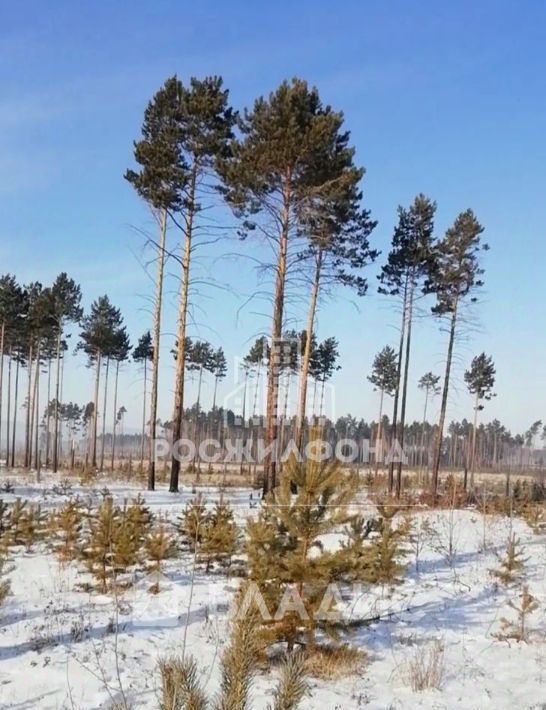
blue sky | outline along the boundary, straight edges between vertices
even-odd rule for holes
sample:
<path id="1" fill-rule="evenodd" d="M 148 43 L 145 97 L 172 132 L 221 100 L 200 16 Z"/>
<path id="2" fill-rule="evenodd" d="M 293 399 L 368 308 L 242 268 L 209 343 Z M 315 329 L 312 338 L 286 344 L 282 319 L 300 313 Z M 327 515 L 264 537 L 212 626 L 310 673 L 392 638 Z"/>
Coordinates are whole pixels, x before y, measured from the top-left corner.
<path id="1" fill-rule="evenodd" d="M 485 283 L 476 327 L 459 346 L 449 417 L 472 416 L 461 375 L 473 355 L 485 349 L 497 362 L 497 398 L 487 405 L 485 419 L 497 416 L 517 431 L 546 416 L 543 404 L 546 303 L 545 266 L 546 122 L 546 5 L 538 1 L 422 2 L 281 2 L 265 4 L 167 1 L 119 3 L 22 0 L 0 8 L 0 270 L 14 272 L 20 279 L 50 281 L 63 269 L 82 283 L 86 304 L 105 291 L 122 309 L 134 340 L 148 327 L 148 301 L 152 284 L 143 267 L 148 258 L 137 230 L 150 227 L 150 218 L 121 176 L 132 160 L 132 148 L 147 100 L 169 74 L 177 73 L 182 79 L 214 73 L 223 75 L 234 106 L 240 109 L 287 77 L 300 76 L 317 85 L 324 100 L 344 112 L 360 161 L 368 170 L 363 184 L 366 203 L 380 223 L 372 238 L 385 257 L 399 203 L 406 204 L 421 190 L 438 201 L 437 230 L 440 235 L 460 211 L 471 206 L 485 227 L 491 250 L 485 260 Z M 342 369 L 335 377 L 336 413 L 374 417 L 378 398 L 365 378 L 376 350 L 396 340 L 397 316 L 389 303 L 375 294 L 375 268 L 371 268 L 371 294 L 356 306 L 347 292 L 320 308 L 318 337 L 339 337 Z M 197 265 L 229 290 L 206 289 L 196 301 L 192 334 L 224 346 L 230 358 L 246 352 L 251 337 L 268 327 L 264 302 L 238 310 L 258 279 L 246 262 L 218 258 L 220 251 Z M 422 398 L 415 388 L 419 376 L 428 369 L 442 373 L 446 339 L 437 322 L 425 318 L 417 323 L 411 371 L 409 417 L 420 417 Z M 168 283 L 160 414 L 170 417 L 172 378 L 170 351 L 175 324 L 176 266 L 173 262 Z M 73 362 L 67 375 L 66 397 L 83 402 L 90 398 L 92 382 L 82 360 Z M 139 377 L 133 367 L 123 374 L 124 397 L 130 424 L 139 422 Z M 294 325 L 303 327 L 304 309 L 297 302 L 288 309 Z"/>

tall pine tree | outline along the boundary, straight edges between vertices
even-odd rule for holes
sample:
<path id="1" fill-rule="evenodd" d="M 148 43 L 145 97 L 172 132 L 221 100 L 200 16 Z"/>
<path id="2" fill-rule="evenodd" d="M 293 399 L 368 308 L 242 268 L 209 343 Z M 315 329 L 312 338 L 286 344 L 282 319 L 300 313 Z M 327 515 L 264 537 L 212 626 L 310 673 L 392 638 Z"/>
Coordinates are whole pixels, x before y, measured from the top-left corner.
<path id="1" fill-rule="evenodd" d="M 397 383 L 394 396 L 393 421 L 393 438 L 397 440 L 401 450 L 403 449 L 407 390 L 409 368 L 414 305 L 420 285 L 425 279 L 430 270 L 433 256 L 433 232 L 436 203 L 420 193 L 409 208 L 398 207 L 398 222 L 393 235 L 391 251 L 379 277 L 380 283 L 379 292 L 398 297 L 401 301 L 402 318 L 399 342 Z M 398 497 L 401 493 L 402 471 L 402 458 L 400 455 L 397 468 L 396 489 Z M 394 488 L 394 461 L 389 464 L 389 490 Z M 401 385 L 402 391 L 400 418 L 398 422 L 398 410 Z M 404 360 L 403 381 L 402 379 L 402 364 Z"/>
<path id="2" fill-rule="evenodd" d="M 154 244 L 157 254 L 153 324 L 153 337 L 152 386 L 150 406 L 150 447 L 156 437 L 159 365 L 164 271 L 167 252 L 166 243 L 168 216 L 180 210 L 184 200 L 183 191 L 186 181 L 187 166 L 182 151 L 182 127 L 180 123 L 181 86 L 176 77 L 170 77 L 154 96 L 145 110 L 140 139 L 134 143 L 134 157 L 140 168 L 138 172 L 131 170 L 126 171 L 125 177 L 133 186 L 139 195 L 150 207 L 159 226 L 159 238 Z M 148 474 L 148 489 L 152 491 L 155 487 L 155 461 L 150 448 Z"/>
<path id="3" fill-rule="evenodd" d="M 439 421 L 434 451 L 431 487 L 433 495 L 437 494 L 443 435 L 446 413 L 456 332 L 461 316 L 461 308 L 467 301 L 476 302 L 475 292 L 483 283 L 481 279 L 483 272 L 479 259 L 481 252 L 488 249 L 488 245 L 481 242 L 483 228 L 472 211 L 468 209 L 457 217 L 452 227 L 448 229 L 443 239 L 436 245 L 434 257 L 427 284 L 428 290 L 436 294 L 436 302 L 432 312 L 440 317 L 446 317 L 449 322 L 449 336 Z"/>

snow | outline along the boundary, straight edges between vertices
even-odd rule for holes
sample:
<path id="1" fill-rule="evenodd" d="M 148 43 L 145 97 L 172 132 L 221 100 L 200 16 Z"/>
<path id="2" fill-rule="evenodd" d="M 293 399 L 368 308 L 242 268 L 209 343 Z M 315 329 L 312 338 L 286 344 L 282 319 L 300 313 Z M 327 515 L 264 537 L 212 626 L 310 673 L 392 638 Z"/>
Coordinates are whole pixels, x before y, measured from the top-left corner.
<path id="1" fill-rule="evenodd" d="M 334 681 L 310 680 L 310 693 L 300 707 L 307 709 L 463 708 L 473 710 L 480 708 L 545 708 L 546 696 L 546 535 L 536 535 L 523 520 L 484 515 L 475 510 L 416 512 L 423 547 L 416 565 L 415 548 L 409 545 L 408 568 L 403 583 L 393 588 L 374 587 L 344 592 L 346 613 L 354 619 L 372 620 L 354 631 L 349 642 L 365 650 L 370 660 L 360 675 Z M 133 588 L 114 597 L 84 590 L 88 574 L 77 564 L 64 565 L 39 542 L 29 553 L 20 548 L 13 549 L 8 564 L 12 593 L 0 610 L 0 708 L 107 708 L 123 691 L 134 708 L 158 708 L 158 657 L 181 651 L 187 621 L 187 651 L 195 655 L 205 687 L 214 694 L 219 682 L 218 659 L 226 640 L 228 611 L 239 581 L 216 572 L 196 571 L 191 606 L 188 611 L 192 562 L 190 556 L 166 562 L 158 596 L 148 594 L 149 580 L 140 578 Z M 517 598 L 519 588 L 499 585 L 489 571 L 497 567 L 511 530 L 519 537 L 526 559 L 524 580 L 541 607 L 529 617 L 530 643 L 502 642 L 495 637 L 502 617 L 516 617 L 508 602 Z M 154 513 L 163 513 L 175 520 L 193 494 L 190 488 L 174 495 L 163 490 L 144 492 L 138 485 L 103 481 L 95 490 L 73 484 L 70 494 L 100 502 L 105 484 L 117 503 L 142 493 Z M 419 649 L 437 639 L 443 644 L 445 672 L 441 690 L 413 691 L 407 681 L 406 665 Z M 41 484 L 17 482 L 13 493 L 0 495 L 6 503 L 22 496 L 52 509 L 68 497 L 52 492 L 52 478 L 46 474 Z M 227 489 L 223 494 L 233 505 L 239 523 L 258 509 L 250 504 L 250 489 Z M 260 710 L 270 701 L 276 674 L 259 674 L 253 687 L 254 707 Z M 210 504 L 222 495 L 217 488 L 199 488 Z M 336 545 L 336 535 L 328 543 Z"/>

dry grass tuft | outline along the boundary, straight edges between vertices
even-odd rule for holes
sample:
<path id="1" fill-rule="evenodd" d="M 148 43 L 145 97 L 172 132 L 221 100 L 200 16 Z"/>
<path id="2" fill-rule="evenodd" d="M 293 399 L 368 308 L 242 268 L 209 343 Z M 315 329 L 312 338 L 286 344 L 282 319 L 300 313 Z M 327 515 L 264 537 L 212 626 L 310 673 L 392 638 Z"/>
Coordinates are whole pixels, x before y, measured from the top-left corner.
<path id="1" fill-rule="evenodd" d="M 443 681 L 444 673 L 444 647 L 442 642 L 437 640 L 417 648 L 412 658 L 408 660 L 404 669 L 403 676 L 407 684 L 411 687 L 414 692 L 418 692 L 428 689 L 440 689 Z"/>
<path id="2" fill-rule="evenodd" d="M 305 670 L 308 675 L 317 678 L 327 680 L 334 680 L 353 675 L 359 673 L 365 665 L 367 661 L 367 654 L 362 650 L 346 646 L 337 647 L 328 645 L 329 646 L 317 646 L 312 651 L 308 651 L 305 660 Z"/>

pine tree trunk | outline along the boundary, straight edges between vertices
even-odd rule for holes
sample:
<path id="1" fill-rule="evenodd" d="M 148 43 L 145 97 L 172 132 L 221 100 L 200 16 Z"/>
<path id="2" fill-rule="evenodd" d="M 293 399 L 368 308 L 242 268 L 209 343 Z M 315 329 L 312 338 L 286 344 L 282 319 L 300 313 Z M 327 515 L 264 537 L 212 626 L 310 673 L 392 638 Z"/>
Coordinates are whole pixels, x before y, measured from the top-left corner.
<path id="1" fill-rule="evenodd" d="M 106 428 L 107 397 L 108 391 L 108 384 L 109 366 L 110 358 L 108 355 L 106 359 L 103 401 L 102 428 L 101 453 L 100 460 L 100 467 L 101 473 L 104 469 L 105 440 Z"/>
<path id="2" fill-rule="evenodd" d="M 476 394 L 474 412 L 474 418 L 472 436 L 471 450 L 470 465 L 470 485 L 472 492 L 474 489 L 475 460 L 476 458 L 476 446 L 477 424 L 478 413 L 479 399 L 479 393 L 477 392 Z"/>
<path id="3" fill-rule="evenodd" d="M 60 373 L 60 390 L 59 388 L 60 395 L 59 402 L 62 406 L 63 398 L 64 376 L 65 363 L 66 358 L 61 356 Z M 63 447 L 62 424 L 62 419 L 63 418 L 59 417 L 59 454 L 58 452 L 59 460 L 59 466 L 62 462 Z M 62 409 L 61 412 L 62 415 Z"/>
<path id="4" fill-rule="evenodd" d="M 283 410 L 283 416 L 281 421 L 280 436 L 280 447 L 281 455 L 284 451 L 285 445 L 285 437 L 287 417 L 289 396 L 290 391 L 291 377 L 291 372 L 292 371 L 288 370 L 285 387 Z M 282 473 L 282 468 L 283 464 L 282 459 L 279 463 L 279 472 Z"/>
<path id="5" fill-rule="evenodd" d="M 56 376 L 55 393 L 54 416 L 53 456 L 53 472 L 56 473 L 58 469 L 58 454 L 59 414 L 60 381 L 60 355 L 61 345 L 62 329 L 60 326 L 57 337 L 56 356 Z"/>
<path id="6" fill-rule="evenodd" d="M 142 430 L 141 437 L 140 467 L 140 472 L 143 473 L 144 461 L 145 433 L 146 427 L 146 411 L 147 377 L 147 356 L 144 359 L 144 375 L 143 398 Z M 155 480 L 151 482 L 155 485 Z M 151 488 L 148 489 L 153 490 L 153 484 Z M 155 478 L 155 470 L 154 472 L 154 480 Z"/>
<path id="7" fill-rule="evenodd" d="M 246 403 L 247 395 L 248 373 L 248 369 L 245 369 L 245 375 L 243 393 L 242 421 L 242 438 L 243 450 L 244 452 L 245 443 L 246 419 Z M 244 458 L 242 454 L 240 464 L 240 475 L 243 475 L 243 470 Z"/>
<path id="8" fill-rule="evenodd" d="M 120 361 L 116 360 L 115 382 L 114 387 L 113 421 L 112 449 L 111 456 L 111 470 L 113 475 L 114 470 L 115 456 L 116 437 L 117 417 L 117 405 L 118 387 L 119 367 Z"/>
<path id="9" fill-rule="evenodd" d="M 169 490 L 171 492 L 178 492 L 180 465 L 179 457 L 175 455 L 176 444 L 182 438 L 182 423 L 184 400 L 185 368 L 185 346 L 190 272 L 191 250 L 193 231 L 193 222 L 195 210 L 195 196 L 197 173 L 197 166 L 194 166 L 191 179 L 187 210 L 185 220 L 185 229 L 184 252 L 182 260 L 182 281 L 178 315 L 177 338 L 178 347 L 175 371 L 175 385 L 172 440 L 173 450 Z"/>
<path id="10" fill-rule="evenodd" d="M 325 383 L 326 380 L 324 376 L 323 376 L 321 384 L 321 388 L 319 406 L 319 416 L 320 420 L 322 418 L 323 410 L 324 397 Z"/>
<path id="11" fill-rule="evenodd" d="M 300 376 L 299 383 L 300 383 L 298 407 L 296 422 L 296 447 L 301 450 L 306 407 L 308 379 L 311 354 L 314 325 L 320 281 L 322 264 L 322 252 L 320 249 L 317 254 L 313 283 L 310 297 L 307 322 L 305 347 L 301 365 Z"/>
<path id="12" fill-rule="evenodd" d="M 410 284 L 407 307 L 407 324 L 406 345 L 403 382 L 399 433 L 398 438 L 400 450 L 400 459 L 397 464 L 397 470 L 396 493 L 397 497 L 400 498 L 402 485 L 402 471 L 404 451 L 405 421 L 407 392 L 409 368 L 411 341 L 411 337 L 413 310 L 414 290 L 415 287 L 413 273 L 410 277 Z"/>
<path id="13" fill-rule="evenodd" d="M 7 399 L 6 424 L 6 467 L 9 467 L 10 461 L 10 428 L 11 414 L 10 410 L 11 404 L 11 388 L 12 356 L 12 348 L 10 345 L 8 359 L 8 376 Z"/>
<path id="14" fill-rule="evenodd" d="M 35 383 L 34 407 L 35 421 L 35 439 L 34 452 L 35 468 L 38 473 L 39 467 L 38 463 L 39 457 L 39 447 L 40 443 L 39 438 L 39 417 L 40 395 L 40 347 L 38 347 L 37 364 L 36 368 Z"/>
<path id="15" fill-rule="evenodd" d="M 20 362 L 19 358 L 17 356 L 16 365 L 14 397 L 13 424 L 12 436 L 11 459 L 11 467 L 14 468 L 15 466 L 15 456 L 16 434 L 17 409 L 18 399 L 19 370 Z"/>
<path id="16" fill-rule="evenodd" d="M 160 351 L 161 319 L 165 254 L 167 223 L 167 210 L 160 210 L 160 235 L 156 282 L 156 291 L 153 324 L 153 338 L 152 383 L 150 409 L 149 450 L 148 473 L 148 490 L 154 490 L 156 469 L 155 464 L 155 457 L 153 449 L 155 443 L 157 424 L 158 386 Z M 144 448 L 144 436 L 142 445 Z M 143 459 L 143 448 L 141 457 Z"/>
<path id="17" fill-rule="evenodd" d="M 47 390 L 46 413 L 46 467 L 48 467 L 50 462 L 50 407 L 51 381 L 51 358 L 48 358 L 48 369 Z"/>
<path id="18" fill-rule="evenodd" d="M 380 400 L 379 414 L 378 425 L 376 434 L 375 449 L 375 476 L 377 477 L 378 473 L 379 463 L 379 457 L 380 453 L 378 449 L 381 442 L 381 447 L 383 450 L 382 441 L 382 420 L 383 410 L 384 392 L 384 388 L 381 389 Z"/>
<path id="19" fill-rule="evenodd" d="M 450 375 L 451 370 L 457 319 L 458 299 L 456 299 L 451 319 L 450 331 L 445 374 L 443 388 L 439 422 L 436 437 L 434 452 L 431 486 L 431 490 L 434 497 L 437 496 L 443 434 L 447 407 Z"/>
<path id="20" fill-rule="evenodd" d="M 100 373 L 102 355 L 100 351 L 97 351 L 96 358 L 96 374 L 95 378 L 94 401 L 93 421 L 92 432 L 92 453 L 91 466 L 96 469 L 97 466 L 97 444 L 98 422 L 98 401 L 99 395 Z"/>
<path id="21" fill-rule="evenodd" d="M 32 467 L 33 445 L 35 452 L 36 448 L 34 445 L 34 435 L 37 434 L 37 427 L 35 433 L 36 412 L 38 404 L 37 400 L 39 385 L 40 361 L 40 352 L 41 348 L 40 344 L 40 340 L 38 340 L 36 352 L 36 362 L 32 398 L 32 402 L 30 424 L 29 451 L 29 467 Z"/>
<path id="22" fill-rule="evenodd" d="M 5 332 L 5 324 L 6 323 L 2 322 L 0 333 L 0 457 L 1 455 L 2 422 L 3 394 L 3 383 L 4 361 Z"/>
<path id="23" fill-rule="evenodd" d="M 259 361 L 256 370 L 256 382 L 254 390 L 253 404 L 252 411 L 252 418 L 254 419 L 256 416 L 258 397 L 259 389 L 259 385 L 261 370 L 261 361 Z"/>
<path id="24" fill-rule="evenodd" d="M 32 343 L 29 344 L 27 367 L 27 395 L 25 419 L 25 442 L 24 465 L 25 470 L 29 468 L 30 431 L 31 411 L 32 376 L 33 362 L 33 350 Z"/>
<path id="25" fill-rule="evenodd" d="M 200 400 L 202 381 L 203 366 L 201 365 L 199 370 L 198 383 L 198 389 L 197 396 L 195 417 L 194 432 L 195 453 L 194 460 L 194 466 L 197 459 L 198 465 L 198 471 L 200 471 L 200 458 L 198 448 L 199 450 L 200 434 L 200 419 L 199 415 L 200 409 Z"/>
<path id="26" fill-rule="evenodd" d="M 217 391 L 218 383 L 218 378 L 219 377 L 215 376 L 214 386 L 213 395 L 212 410 L 213 414 L 216 408 Z"/>
<path id="27" fill-rule="evenodd" d="M 279 239 L 279 246 L 273 307 L 271 339 L 271 351 L 268 365 L 267 388 L 266 421 L 266 444 L 268 448 L 274 444 L 276 440 L 278 423 L 277 416 L 279 380 L 279 365 L 277 361 L 276 350 L 282 337 L 285 285 L 287 266 L 291 192 L 290 184 L 292 176 L 290 172 L 286 177 L 283 187 L 283 209 Z M 269 453 L 265 456 L 263 490 L 264 494 L 276 487 L 276 456 Z"/>
<path id="28" fill-rule="evenodd" d="M 406 277 L 404 288 L 402 315 L 402 321 L 401 325 L 399 347 L 398 352 L 396 385 L 394 397 L 391 442 L 391 449 L 397 438 L 397 423 L 399 396 L 402 367 L 403 348 L 405 336 L 406 319 L 408 288 L 408 281 Z M 388 482 L 389 493 L 392 493 L 394 488 L 394 461 L 389 461 Z"/>
<path id="29" fill-rule="evenodd" d="M 420 459 L 419 473 L 421 474 L 424 463 L 424 443 L 425 435 L 426 421 L 428 402 L 429 392 L 429 388 L 427 385 L 425 392 L 425 399 L 423 419 L 421 433 Z"/>

